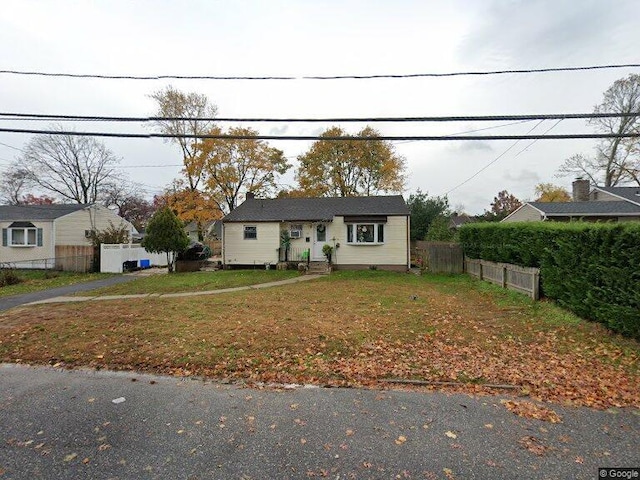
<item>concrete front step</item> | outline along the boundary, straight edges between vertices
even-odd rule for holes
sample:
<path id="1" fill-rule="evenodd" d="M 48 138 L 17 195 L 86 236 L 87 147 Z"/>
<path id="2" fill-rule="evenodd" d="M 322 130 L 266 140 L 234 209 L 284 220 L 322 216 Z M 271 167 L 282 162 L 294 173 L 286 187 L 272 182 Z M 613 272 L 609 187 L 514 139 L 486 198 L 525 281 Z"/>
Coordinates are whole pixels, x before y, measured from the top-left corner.
<path id="1" fill-rule="evenodd" d="M 330 272 L 330 267 L 328 263 L 326 262 L 310 262 L 307 270 L 307 274 L 329 274 Z"/>

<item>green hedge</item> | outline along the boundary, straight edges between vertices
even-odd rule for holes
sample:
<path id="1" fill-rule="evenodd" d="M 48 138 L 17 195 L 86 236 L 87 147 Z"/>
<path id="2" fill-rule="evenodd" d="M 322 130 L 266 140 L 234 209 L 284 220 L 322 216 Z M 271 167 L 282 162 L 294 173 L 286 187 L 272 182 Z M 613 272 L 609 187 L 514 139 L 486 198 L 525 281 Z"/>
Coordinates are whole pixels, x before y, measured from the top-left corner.
<path id="1" fill-rule="evenodd" d="M 492 223 L 465 225 L 460 232 L 460 239 L 467 257 L 531 267 L 539 267 L 541 271 L 541 288 L 544 295 L 584 318 L 604 323 L 611 329 L 625 335 L 640 338 L 640 222 L 598 224 L 583 222 L 561 223 L 530 223 Z"/>

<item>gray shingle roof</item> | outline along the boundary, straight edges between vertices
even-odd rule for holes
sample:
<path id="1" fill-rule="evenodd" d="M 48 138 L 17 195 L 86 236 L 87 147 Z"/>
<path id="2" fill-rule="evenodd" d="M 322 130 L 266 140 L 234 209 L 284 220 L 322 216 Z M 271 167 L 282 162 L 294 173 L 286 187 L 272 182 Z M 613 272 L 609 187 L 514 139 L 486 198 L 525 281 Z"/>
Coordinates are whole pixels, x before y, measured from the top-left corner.
<path id="1" fill-rule="evenodd" d="M 596 187 L 600 190 L 621 197 L 637 204 L 640 204 L 640 187 Z"/>
<path id="2" fill-rule="evenodd" d="M 73 204 L 55 204 L 53 205 L 16 205 L 0 205 L 0 221 L 50 221 L 82 209 L 89 205 Z"/>
<path id="3" fill-rule="evenodd" d="M 582 202 L 529 202 L 530 205 L 545 213 L 548 216 L 558 216 L 579 215 L 590 216 L 597 215 L 610 216 L 634 214 L 640 215 L 640 205 L 635 205 L 626 201 L 584 201 Z"/>
<path id="4" fill-rule="evenodd" d="M 402 196 L 344 197 L 300 198 L 265 199 L 249 199 L 223 218 L 223 222 L 264 221 L 331 221 L 335 215 L 409 215 L 409 210 Z"/>

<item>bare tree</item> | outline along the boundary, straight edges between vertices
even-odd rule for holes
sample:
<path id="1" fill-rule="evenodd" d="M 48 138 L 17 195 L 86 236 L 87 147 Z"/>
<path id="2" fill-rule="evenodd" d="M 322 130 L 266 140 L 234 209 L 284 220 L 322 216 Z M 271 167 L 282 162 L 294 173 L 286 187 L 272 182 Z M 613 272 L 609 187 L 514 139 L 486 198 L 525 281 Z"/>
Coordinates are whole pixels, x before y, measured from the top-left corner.
<path id="1" fill-rule="evenodd" d="M 13 162 L 9 167 L 9 171 L 5 174 L 3 179 L 0 183 L 0 201 L 5 204 L 16 205 L 21 204 L 26 190 L 32 187 L 32 182 L 28 170 L 22 167 L 21 162 Z"/>
<path id="2" fill-rule="evenodd" d="M 563 163 L 557 172 L 560 177 L 570 175 L 588 177 L 593 184 L 601 184 L 607 187 L 632 182 L 640 184 L 640 142 L 638 138 L 607 138 L 600 141 L 596 147 L 596 155 L 592 158 L 580 154 L 572 156 Z M 593 118 L 588 121 L 599 133 L 620 135 L 640 132 L 640 118 L 637 114 L 640 110 L 640 75 L 633 74 L 626 78 L 617 80 L 604 94 L 602 103 L 594 107 L 594 113 L 615 113 L 634 114 L 617 118 Z"/>
<path id="3" fill-rule="evenodd" d="M 158 108 L 156 116 L 162 118 L 183 118 L 179 120 L 159 120 L 155 122 L 163 134 L 176 135 L 171 140 L 179 146 L 182 152 L 184 167 L 184 173 L 190 190 L 196 190 L 199 186 L 203 176 L 203 164 L 197 156 L 198 146 L 201 140 L 192 138 L 180 138 L 179 135 L 203 135 L 213 128 L 215 122 L 198 120 L 195 118 L 214 118 L 217 113 L 217 107 L 210 103 L 206 95 L 192 92 L 186 93 L 169 86 L 162 90 L 158 90 L 149 96 L 156 101 Z"/>
<path id="4" fill-rule="evenodd" d="M 100 190 L 108 181 L 113 180 L 119 175 L 115 168 L 119 161 L 105 145 L 90 137 L 83 137 L 70 134 L 62 135 L 52 134 L 34 136 L 28 143 L 24 150 L 22 161 L 23 166 L 29 173 L 29 179 L 43 190 L 57 195 L 66 200 L 82 204 L 92 204 L 98 200 Z M 63 130 L 58 126 L 51 126 L 52 129 Z"/>

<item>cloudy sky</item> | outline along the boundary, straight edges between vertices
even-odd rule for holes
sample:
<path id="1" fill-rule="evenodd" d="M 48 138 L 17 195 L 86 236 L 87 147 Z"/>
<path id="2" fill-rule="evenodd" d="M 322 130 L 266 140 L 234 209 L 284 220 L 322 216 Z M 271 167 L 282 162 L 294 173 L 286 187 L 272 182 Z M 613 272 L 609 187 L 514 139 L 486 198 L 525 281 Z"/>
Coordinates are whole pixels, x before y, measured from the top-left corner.
<path id="1" fill-rule="evenodd" d="M 284 76 L 410 74 L 638 63 L 640 3 L 636 0 L 572 0 L 340 1 L 196 1 L 55 1 L 3 0 L 0 18 L 0 70 L 34 71 L 116 75 Z M 171 80 L 174 88 L 206 94 L 224 117 L 347 117 L 485 115 L 590 112 L 601 99 L 603 93 L 614 81 L 640 69 L 619 69 L 598 71 L 407 79 L 258 81 L 238 80 Z M 535 184 L 550 181 L 570 188 L 571 178 L 558 179 L 553 175 L 564 159 L 575 153 L 592 153 L 593 140 L 546 140 L 536 141 L 450 142 L 396 142 L 397 151 L 407 158 L 409 180 L 406 195 L 419 189 L 434 195 L 448 194 L 451 205 L 463 205 L 469 213 L 481 213 L 500 190 L 506 189 L 522 199 L 532 199 Z M 4 112 L 126 116 L 148 116 L 156 111 L 149 94 L 170 84 L 166 81 L 75 79 L 0 74 L 0 110 Z M 152 196 L 179 174 L 181 157 L 177 148 L 160 140 L 107 139 L 103 141 L 121 160 L 121 167 Z M 484 134 L 544 133 L 557 122 L 531 122 L 504 127 L 497 123 L 379 124 L 375 126 L 385 135 L 443 135 L 490 127 Z M 0 174 L 31 137 L 24 134 L 0 133 Z M 324 127 L 316 124 L 251 124 L 263 134 L 317 134 Z M 69 124 L 76 130 L 144 132 L 144 125 Z M 309 147 L 309 142 L 272 142 L 293 160 Z M 560 122 L 549 133 L 591 132 L 581 120 Z M 46 124 L 0 120 L 1 128 L 43 128 Z M 364 125 L 348 124 L 343 126 L 353 133 Z M 282 179 L 283 185 L 294 183 L 292 174 Z"/>

